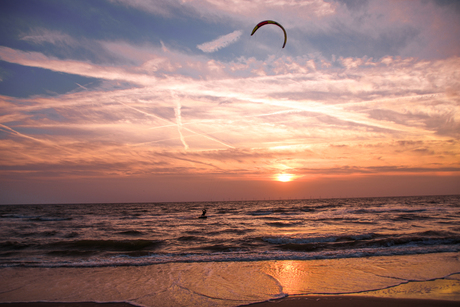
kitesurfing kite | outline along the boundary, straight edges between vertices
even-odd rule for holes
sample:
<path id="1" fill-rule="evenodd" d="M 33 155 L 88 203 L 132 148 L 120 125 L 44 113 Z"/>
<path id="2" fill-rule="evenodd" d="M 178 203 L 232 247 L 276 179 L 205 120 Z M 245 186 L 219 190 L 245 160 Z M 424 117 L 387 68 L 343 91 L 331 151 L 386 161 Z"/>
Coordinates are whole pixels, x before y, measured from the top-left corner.
<path id="1" fill-rule="evenodd" d="M 266 20 L 259 23 L 255 26 L 251 34 L 251 36 L 261 27 L 268 24 L 272 24 L 276 25 L 282 29 L 284 33 L 284 43 L 282 47 L 283 48 L 285 47 L 287 40 L 287 34 L 283 26 L 277 22 L 275 21 L 270 20 Z"/>

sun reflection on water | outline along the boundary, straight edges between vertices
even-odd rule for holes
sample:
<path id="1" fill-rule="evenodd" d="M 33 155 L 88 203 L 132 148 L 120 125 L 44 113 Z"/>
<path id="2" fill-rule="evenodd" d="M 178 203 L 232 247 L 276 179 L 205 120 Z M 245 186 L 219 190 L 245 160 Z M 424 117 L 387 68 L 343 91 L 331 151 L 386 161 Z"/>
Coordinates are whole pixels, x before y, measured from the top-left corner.
<path id="1" fill-rule="evenodd" d="M 283 261 L 274 261 L 269 263 L 269 266 L 266 267 L 266 273 L 271 275 L 276 278 L 283 288 L 283 292 L 287 294 L 306 293 L 309 287 L 311 277 L 309 273 L 308 263 L 304 261 L 288 260 Z"/>

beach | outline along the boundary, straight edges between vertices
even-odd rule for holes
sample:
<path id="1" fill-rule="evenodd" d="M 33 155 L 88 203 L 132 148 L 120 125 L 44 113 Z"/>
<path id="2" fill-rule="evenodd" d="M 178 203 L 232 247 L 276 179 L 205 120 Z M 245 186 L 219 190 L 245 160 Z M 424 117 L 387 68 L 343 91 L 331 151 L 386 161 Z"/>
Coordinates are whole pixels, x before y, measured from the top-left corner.
<path id="1" fill-rule="evenodd" d="M 295 260 L 271 261 L 234 262 L 168 263 L 144 266 L 132 266 L 81 268 L 1 268 L 0 303 L 9 303 L 14 307 L 16 302 L 31 307 L 45 304 L 70 303 L 62 306 L 93 306 L 89 303 L 114 303 L 120 307 L 129 304 L 140 306 L 241 306 L 258 303 L 253 306 L 300 306 L 304 304 L 310 306 L 363 306 L 371 302 L 375 306 L 454 306 L 460 304 L 460 253 L 440 253 L 435 254 L 358 258 L 331 259 L 300 261 Z"/>

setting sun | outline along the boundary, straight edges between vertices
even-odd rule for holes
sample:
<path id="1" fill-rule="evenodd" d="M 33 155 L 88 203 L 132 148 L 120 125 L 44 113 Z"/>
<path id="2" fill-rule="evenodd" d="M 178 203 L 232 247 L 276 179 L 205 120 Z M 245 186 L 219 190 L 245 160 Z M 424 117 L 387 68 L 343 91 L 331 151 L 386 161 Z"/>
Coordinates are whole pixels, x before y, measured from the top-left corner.
<path id="1" fill-rule="evenodd" d="M 283 182 L 287 182 L 291 181 L 294 177 L 294 175 L 290 174 L 277 174 L 276 177 L 277 180 Z"/>

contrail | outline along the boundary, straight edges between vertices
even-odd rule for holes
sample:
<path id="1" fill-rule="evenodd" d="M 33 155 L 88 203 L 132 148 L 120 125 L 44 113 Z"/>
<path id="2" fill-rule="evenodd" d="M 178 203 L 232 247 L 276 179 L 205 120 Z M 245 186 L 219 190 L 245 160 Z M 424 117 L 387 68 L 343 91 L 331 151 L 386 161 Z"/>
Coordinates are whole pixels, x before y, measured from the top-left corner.
<path id="1" fill-rule="evenodd" d="M 19 132 L 5 125 L 1 124 L 0 123 L 0 127 L 8 131 L 13 134 L 20 136 L 24 138 L 30 139 L 35 141 L 38 142 L 46 144 L 50 145 L 49 144 L 49 142 L 26 135 Z"/>
<path id="2" fill-rule="evenodd" d="M 186 143 L 184 138 L 181 132 L 182 125 L 181 118 L 181 105 L 179 101 L 177 101 L 177 104 L 175 108 L 174 108 L 176 120 L 177 126 L 181 141 L 184 146 L 185 150 L 188 150 L 189 148 L 188 144 Z"/>
<path id="3" fill-rule="evenodd" d="M 242 116 L 241 119 L 232 119 L 232 122 L 246 121 L 246 118 L 252 118 L 269 116 L 281 114 L 292 113 L 297 113 L 306 112 L 306 111 L 294 109 L 289 109 L 291 110 L 276 111 L 276 112 L 251 115 Z M 213 122 L 222 120 L 222 118 L 216 118 L 214 119 L 193 120 L 186 123 L 181 123 L 181 127 L 182 129 L 184 125 L 193 125 L 201 123 Z M 178 125 L 174 123 L 166 125 L 147 128 L 147 129 L 151 130 L 156 129 L 168 128 L 169 127 L 177 126 Z M 202 135 L 200 134 L 195 134 L 198 135 Z M 225 146 L 227 146 L 226 143 Z"/>
<path id="4" fill-rule="evenodd" d="M 78 83 L 76 83 L 78 86 L 85 90 L 87 90 L 89 89 L 83 86 Z"/>
<path id="5" fill-rule="evenodd" d="M 174 125 L 178 125 L 176 124 L 175 124 L 171 121 L 156 115 L 143 111 L 131 106 L 124 103 L 120 101 L 117 102 L 125 106 L 143 114 L 156 118 L 169 123 L 173 123 Z M 199 134 L 189 128 L 183 127 L 183 129 L 188 131 L 194 134 L 200 135 L 208 139 L 221 144 L 227 147 L 232 148 L 236 148 L 232 146 L 225 143 L 206 134 Z"/>

